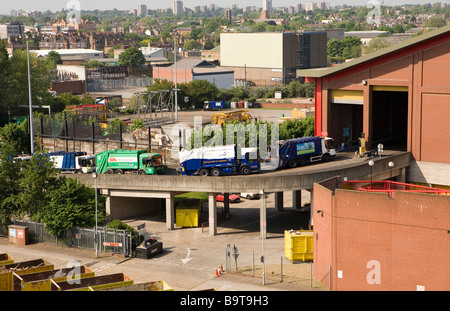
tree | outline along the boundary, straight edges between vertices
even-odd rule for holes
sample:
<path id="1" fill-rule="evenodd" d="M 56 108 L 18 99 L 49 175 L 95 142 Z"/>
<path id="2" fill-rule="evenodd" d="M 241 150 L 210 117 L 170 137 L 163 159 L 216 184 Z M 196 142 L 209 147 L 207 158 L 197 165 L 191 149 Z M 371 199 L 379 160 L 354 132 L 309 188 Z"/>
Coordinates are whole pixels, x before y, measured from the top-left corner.
<path id="1" fill-rule="evenodd" d="M 59 181 L 61 186 L 53 189 L 49 194 L 49 201 L 46 207 L 41 220 L 45 223 L 45 227 L 48 232 L 56 236 L 63 236 L 67 230 L 73 227 L 94 227 L 96 218 L 95 209 L 95 189 L 87 186 L 71 178 L 61 177 Z M 103 223 L 106 219 L 105 196 L 98 196 L 97 201 L 97 218 L 99 223 Z"/>
<path id="2" fill-rule="evenodd" d="M 85 65 L 86 68 L 98 68 L 101 64 L 98 60 L 92 59 L 88 61 Z M 114 57 L 114 50 L 112 47 L 110 50 L 112 49 L 113 50 L 112 53 L 113 57 L 112 58 Z"/>
<path id="3" fill-rule="evenodd" d="M 186 50 L 197 50 L 201 49 L 201 44 L 195 40 L 191 39 L 193 40 L 187 40 L 183 47 L 185 51 Z"/>
<path id="4" fill-rule="evenodd" d="M 189 97 L 189 101 L 191 105 L 194 104 L 196 108 L 202 108 L 204 101 L 214 100 L 218 94 L 218 90 L 215 84 L 209 82 L 205 80 L 195 80 L 190 82 L 185 85 L 185 95 Z"/>
<path id="5" fill-rule="evenodd" d="M 371 40 L 368 45 L 365 49 L 366 54 L 368 54 L 380 49 L 390 46 L 390 44 L 386 41 L 381 38 L 375 38 Z"/>
<path id="6" fill-rule="evenodd" d="M 11 155 L 19 153 L 23 153 L 27 154 L 30 150 L 30 140 L 27 133 L 27 122 L 19 126 L 17 124 L 13 123 L 6 124 L 3 128 L 0 128 L 0 137 L 3 144 L 2 153 L 6 154 Z"/>
<path id="7" fill-rule="evenodd" d="M 28 76 L 27 51 L 16 50 L 10 60 L 10 67 L 15 69 L 11 70 L 9 76 L 9 84 L 8 91 L 11 95 L 9 105 L 11 113 L 14 114 L 16 110 L 17 105 L 29 105 Z M 52 96 L 48 91 L 50 88 L 50 73 L 48 65 L 32 54 L 30 54 L 30 68 L 32 101 L 33 105 L 44 105 Z"/>
<path id="8" fill-rule="evenodd" d="M 435 27 L 437 28 L 442 27 L 446 25 L 446 21 L 445 20 L 442 16 L 438 15 L 434 15 L 431 17 L 425 22 L 424 27 Z"/>
<path id="9" fill-rule="evenodd" d="M 11 87 L 10 72 L 10 62 L 8 53 L 6 49 L 6 43 L 2 40 L 0 40 L 0 124 L 5 123 L 7 120 L 9 109 L 8 109 L 12 104 L 10 101 L 11 92 L 10 85 Z"/>
<path id="10" fill-rule="evenodd" d="M 119 55 L 119 65 L 124 66 L 139 66 L 145 64 L 145 58 L 142 53 L 138 48 L 134 47 L 129 47 L 131 48 L 128 48 L 123 52 Z"/>
<path id="11" fill-rule="evenodd" d="M 16 214 L 17 210 L 17 206 L 8 204 L 5 204 L 5 200 L 10 197 L 18 194 L 20 191 L 18 178 L 20 170 L 20 161 L 12 161 L 13 157 L 18 153 L 29 150 L 28 145 L 26 148 L 25 144 L 29 144 L 29 140 L 25 130 L 20 127 L 26 127 L 26 122 L 22 126 L 18 126 L 15 124 L 9 124 L 0 129 L 0 136 L 2 143 L 0 155 L 0 223 L 9 224 L 12 216 Z"/>
<path id="12" fill-rule="evenodd" d="M 341 56 L 345 58 L 357 58 L 357 57 L 361 56 L 361 48 L 362 44 L 361 39 L 355 36 L 348 36 L 343 39 L 343 43 L 344 47 Z"/>
<path id="13" fill-rule="evenodd" d="M 27 215 L 34 221 L 42 221 L 48 203 L 50 198 L 50 193 L 59 186 L 58 171 L 54 168 L 53 163 L 49 160 L 47 156 L 39 152 L 38 152 L 28 161 L 24 161 L 23 166 L 19 172 L 18 193 L 10 196 L 3 201 L 4 206 L 5 206 L 16 211 L 17 215 L 20 217 Z"/>
<path id="14" fill-rule="evenodd" d="M 58 64 L 62 64 L 63 62 L 61 57 L 59 53 L 55 51 L 50 51 L 45 61 L 49 68 L 55 69 L 56 68 Z"/>
<path id="15" fill-rule="evenodd" d="M 71 106 L 75 106 L 81 104 L 81 100 L 76 96 L 75 97 L 72 93 L 66 92 L 67 93 L 63 93 L 58 96 L 60 100 L 64 103 L 66 107 Z"/>
<path id="16" fill-rule="evenodd" d="M 336 38 L 332 38 L 327 44 L 327 53 L 329 57 L 337 57 L 342 56 L 344 45 L 342 40 Z"/>

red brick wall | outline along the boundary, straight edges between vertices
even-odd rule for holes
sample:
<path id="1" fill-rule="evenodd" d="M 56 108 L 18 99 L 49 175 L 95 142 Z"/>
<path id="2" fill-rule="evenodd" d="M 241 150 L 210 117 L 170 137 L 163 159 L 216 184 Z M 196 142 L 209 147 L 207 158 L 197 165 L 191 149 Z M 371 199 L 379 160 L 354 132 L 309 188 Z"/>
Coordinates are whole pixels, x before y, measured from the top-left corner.
<path id="1" fill-rule="evenodd" d="M 450 291 L 450 235 L 448 231 L 450 227 L 450 197 L 446 196 L 401 192 L 396 192 L 393 198 L 389 198 L 387 194 L 362 192 L 336 189 L 334 195 L 327 189 L 317 184 L 314 188 L 314 210 L 313 214 L 314 236 L 314 275 L 326 285 L 329 286 L 328 270 L 331 265 L 332 286 L 333 290 L 412 291 L 423 288 L 428 291 Z M 315 211 L 324 210 L 323 215 Z"/>

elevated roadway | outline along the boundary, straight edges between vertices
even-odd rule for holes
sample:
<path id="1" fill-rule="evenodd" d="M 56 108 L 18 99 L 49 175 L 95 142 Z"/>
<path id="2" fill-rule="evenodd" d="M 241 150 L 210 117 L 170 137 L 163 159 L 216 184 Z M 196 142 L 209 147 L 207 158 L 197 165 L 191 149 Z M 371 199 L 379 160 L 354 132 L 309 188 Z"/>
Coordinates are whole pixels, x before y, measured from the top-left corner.
<path id="1" fill-rule="evenodd" d="M 239 175 L 214 177 L 186 176 L 177 176 L 174 169 L 170 170 L 164 175 L 145 176 L 131 174 L 117 175 L 101 174 L 94 178 L 90 175 L 71 175 L 72 178 L 77 178 L 80 182 L 99 188 L 107 197 L 107 213 L 113 218 L 118 218 L 134 216 L 143 213 L 150 205 L 161 204 L 161 199 L 165 199 L 166 221 L 168 230 L 174 229 L 174 196 L 181 193 L 190 192 L 207 192 L 209 196 L 209 233 L 214 236 L 217 232 L 217 216 L 215 196 L 219 193 L 239 193 L 244 192 L 275 193 L 275 199 L 277 207 L 282 209 L 282 192 L 287 191 L 293 191 L 293 198 L 300 198 L 299 191 L 304 190 L 312 191 L 313 184 L 337 176 L 349 180 L 379 180 L 400 176 L 400 181 L 404 181 L 405 173 L 411 162 L 411 154 L 407 152 L 385 151 L 381 157 L 377 156 L 372 158 L 374 166 L 368 166 L 369 158 L 358 158 L 348 153 L 339 153 L 332 162 L 311 164 L 303 167 L 283 170 L 265 170 L 264 164 L 260 173 L 245 176 Z M 265 196 L 262 196 L 261 213 L 261 235 L 265 238 Z M 160 200 L 143 204 L 139 199 L 153 199 Z M 387 166 L 390 161 L 394 162 L 394 168 Z M 294 201 L 294 206 L 298 206 Z"/>

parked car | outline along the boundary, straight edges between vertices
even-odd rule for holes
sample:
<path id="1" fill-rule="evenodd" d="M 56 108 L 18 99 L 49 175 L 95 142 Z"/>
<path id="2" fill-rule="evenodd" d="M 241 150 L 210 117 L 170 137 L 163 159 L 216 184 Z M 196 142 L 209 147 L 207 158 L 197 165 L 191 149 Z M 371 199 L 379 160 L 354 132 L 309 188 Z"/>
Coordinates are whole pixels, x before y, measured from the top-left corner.
<path id="1" fill-rule="evenodd" d="M 240 197 L 238 195 L 234 194 L 229 194 L 229 200 L 231 203 L 235 203 L 240 201 Z M 216 201 L 220 202 L 224 202 L 224 194 L 219 194 L 218 196 L 217 194 Z"/>
<path id="2" fill-rule="evenodd" d="M 245 198 L 249 200 L 255 199 L 259 199 L 260 196 L 259 193 L 241 193 L 240 196 L 241 197 Z"/>

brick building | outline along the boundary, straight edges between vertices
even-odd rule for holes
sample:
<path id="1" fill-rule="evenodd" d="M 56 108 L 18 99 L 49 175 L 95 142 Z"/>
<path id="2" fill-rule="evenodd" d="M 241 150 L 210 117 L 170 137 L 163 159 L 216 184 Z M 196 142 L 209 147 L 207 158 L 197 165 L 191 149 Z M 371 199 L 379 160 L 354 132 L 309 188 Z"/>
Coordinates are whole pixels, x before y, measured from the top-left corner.
<path id="1" fill-rule="evenodd" d="M 448 230 L 450 226 L 450 196 L 434 194 L 403 191 L 395 191 L 390 195 L 386 193 L 348 190 L 335 178 L 314 186 L 314 211 L 313 215 L 314 231 L 314 276 L 332 290 L 343 291 L 450 291 L 450 243 Z"/>
<path id="2" fill-rule="evenodd" d="M 374 149 L 381 142 L 386 150 L 398 150 L 410 153 L 412 162 L 402 177 L 407 183 L 450 190 L 450 140 L 447 135 L 450 131 L 450 70 L 450 25 L 440 28 L 334 67 L 296 71 L 297 75 L 315 83 L 315 135 L 326 133 L 339 144 L 344 143 L 349 148 L 359 146 L 358 138 L 363 132 L 366 139 L 366 149 Z M 387 291 L 408 290 L 437 290 L 448 291 L 450 287 L 450 269 L 448 264 L 450 251 L 449 229 L 450 225 L 450 196 L 410 191 L 396 191 L 391 194 L 349 190 L 337 179 L 315 184 L 313 197 L 314 261 L 314 275 L 333 290 L 383 290 Z"/>
<path id="3" fill-rule="evenodd" d="M 345 143 L 347 147 L 359 145 L 358 137 L 364 132 L 366 140 L 366 149 L 374 149 L 381 142 L 386 149 L 402 150 L 411 152 L 413 161 L 408 173 L 408 181 L 450 187 L 450 140 L 447 135 L 450 131 L 450 71 L 446 69 L 450 67 L 450 25 L 440 28 L 334 67 L 298 70 L 297 75 L 315 83 L 315 126 L 316 136 L 326 131 L 338 144 Z"/>

